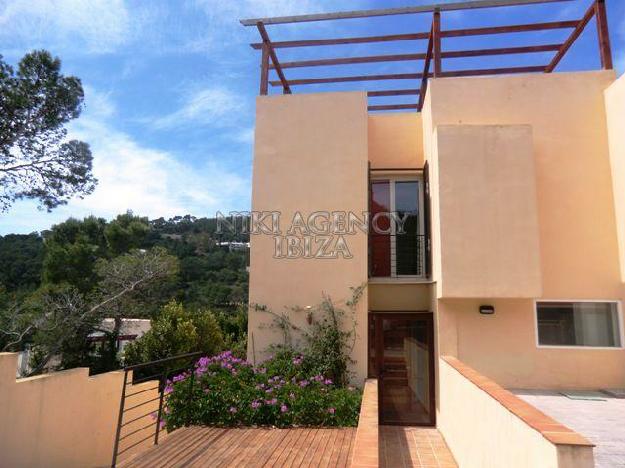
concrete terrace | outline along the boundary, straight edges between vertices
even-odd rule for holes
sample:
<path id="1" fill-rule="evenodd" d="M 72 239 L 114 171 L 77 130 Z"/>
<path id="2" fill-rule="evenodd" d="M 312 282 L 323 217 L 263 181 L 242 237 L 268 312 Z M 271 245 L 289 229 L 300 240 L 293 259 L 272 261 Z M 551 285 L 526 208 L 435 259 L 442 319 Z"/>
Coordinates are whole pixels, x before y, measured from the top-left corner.
<path id="1" fill-rule="evenodd" d="M 571 399 L 556 391 L 540 390 L 512 390 L 516 395 L 550 416 L 586 437 L 596 445 L 594 449 L 595 464 L 596 468 L 604 468 L 625 467 L 625 399 L 616 398 L 596 392 L 586 392 L 598 396 L 602 400 L 585 400 Z"/>

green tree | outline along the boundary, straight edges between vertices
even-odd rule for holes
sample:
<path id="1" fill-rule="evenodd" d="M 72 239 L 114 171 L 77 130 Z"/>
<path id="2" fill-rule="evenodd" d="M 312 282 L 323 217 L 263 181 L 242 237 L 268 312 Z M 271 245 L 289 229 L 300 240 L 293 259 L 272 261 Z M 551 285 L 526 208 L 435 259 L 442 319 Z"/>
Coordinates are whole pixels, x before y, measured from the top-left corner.
<path id="1" fill-rule="evenodd" d="M 37 357 L 34 367 L 34 373 L 41 371 L 54 357 L 61 361 L 57 367 L 63 369 L 86 365 L 96 371 L 103 371 L 118 367 L 116 345 L 122 318 L 127 317 L 132 308 L 125 306 L 131 303 L 136 295 L 151 289 L 159 289 L 163 281 L 177 273 L 177 259 L 169 254 L 163 249 L 158 247 L 150 250 L 136 250 L 108 261 L 104 260 L 98 263 L 97 271 L 100 279 L 92 292 L 85 293 L 72 286 L 66 285 L 49 285 L 36 292 L 39 315 L 28 324 L 28 328 L 24 333 L 14 329 L 4 330 L 4 334 L 9 337 L 31 335 Z M 107 339 L 104 346 L 96 348 L 89 340 L 89 335 L 97 331 L 102 332 Z M 113 331 L 101 329 L 103 318 L 112 318 L 116 321 Z M 4 323 L 13 323 L 5 318 Z"/>
<path id="2" fill-rule="evenodd" d="M 60 74 L 61 62 L 46 51 L 34 51 L 24 56 L 15 70 L 0 58 L 0 188 L 0 211 L 7 211 L 17 199 L 37 199 L 41 206 L 49 211 L 75 196 L 82 197 L 93 192 L 97 182 L 92 173 L 92 155 L 87 143 L 76 140 L 67 140 L 67 131 L 64 127 L 69 121 L 78 117 L 82 108 L 84 96 L 82 85 L 77 77 Z"/>
<path id="3" fill-rule="evenodd" d="M 39 285 L 41 280 L 43 256 L 43 239 L 36 233 L 24 235 L 11 234 L 4 236 L 0 236 L 0 283 L 5 287 L 7 291 L 28 290 L 36 289 Z"/>
<path id="4" fill-rule="evenodd" d="M 104 219 L 91 216 L 80 220 L 71 218 L 64 222 L 54 226 L 45 234 L 45 254 L 43 266 L 43 279 L 45 284 L 69 284 L 84 292 L 91 291 L 98 282 L 97 262 L 102 259 L 111 259 L 142 246 L 144 240 L 149 230 L 148 218 L 134 216 L 130 211 L 107 223 Z"/>
<path id="5" fill-rule="evenodd" d="M 222 349 L 224 345 L 224 339 L 216 318 L 209 310 L 192 312 L 186 311 L 181 303 L 173 301 L 163 307 L 157 318 L 153 320 L 151 329 L 140 338 L 126 346 L 124 353 L 124 362 L 128 365 L 153 361 L 187 353 L 199 351 L 211 355 Z"/>
<path id="6" fill-rule="evenodd" d="M 143 246 L 145 240 L 150 228 L 148 218 L 135 216 L 130 210 L 127 213 L 119 215 L 105 227 L 105 236 L 109 250 L 112 255 L 118 255 Z"/>
<path id="7" fill-rule="evenodd" d="M 45 252 L 43 266 L 43 281 L 47 284 L 68 284 L 83 292 L 92 290 L 98 279 L 95 267 L 97 259 L 107 257 L 108 251 L 105 235 L 106 220 L 91 216 L 81 220 L 71 218 L 64 222 L 54 226 L 45 234 Z"/>

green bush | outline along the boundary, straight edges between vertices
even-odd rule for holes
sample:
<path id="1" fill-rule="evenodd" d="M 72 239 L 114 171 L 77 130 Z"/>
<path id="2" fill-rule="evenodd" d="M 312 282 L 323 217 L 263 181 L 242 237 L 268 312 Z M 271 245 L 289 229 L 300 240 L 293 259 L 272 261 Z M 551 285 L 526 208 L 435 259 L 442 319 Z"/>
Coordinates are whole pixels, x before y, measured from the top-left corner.
<path id="1" fill-rule="evenodd" d="M 213 425 L 222 426 L 255 425 L 284 427 L 289 426 L 353 426 L 357 424 L 362 392 L 352 387 L 343 388 L 335 385 L 333 381 L 322 375 L 311 375 L 310 371 L 313 367 L 301 356 L 288 351 L 284 351 L 265 362 L 262 366 L 256 367 L 227 351 L 216 356 L 200 358 L 193 373 L 188 372 L 175 376 L 164 389 L 167 397 L 161 424 L 165 425 L 168 430 L 187 425 Z"/>
<path id="2" fill-rule="evenodd" d="M 162 307 L 156 319 L 151 321 L 151 329 L 138 339 L 128 344 L 124 351 L 124 363 L 128 365 L 144 363 L 192 352 L 204 352 L 209 355 L 215 354 L 224 348 L 224 339 L 218 323 L 214 315 L 208 311 L 187 312 L 181 304 L 174 300 Z"/>

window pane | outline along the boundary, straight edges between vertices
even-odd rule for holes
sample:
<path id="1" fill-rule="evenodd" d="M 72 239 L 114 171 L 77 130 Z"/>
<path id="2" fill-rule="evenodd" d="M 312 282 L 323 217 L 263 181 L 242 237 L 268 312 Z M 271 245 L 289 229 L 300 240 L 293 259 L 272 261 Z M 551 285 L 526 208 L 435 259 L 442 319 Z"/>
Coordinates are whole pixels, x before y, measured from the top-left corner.
<path id="1" fill-rule="evenodd" d="M 371 252 L 371 272 L 372 276 L 385 277 L 391 275 L 391 236 L 387 234 L 376 233 L 372 228 L 370 232 Z M 371 186 L 371 221 L 374 217 L 377 213 L 388 213 L 391 211 L 390 202 L 390 182 L 386 180 L 372 181 Z M 389 232 L 390 224 L 390 220 L 387 214 L 377 217 L 376 225 L 381 232 Z"/>
<path id="2" fill-rule="evenodd" d="M 545 302 L 537 304 L 537 315 L 539 344 L 544 345 L 575 346 L 615 347 L 621 346 L 617 303 L 587 302 L 572 303 L 558 302 Z"/>
<path id="3" fill-rule="evenodd" d="M 418 198 L 419 193 L 417 181 L 397 181 L 395 184 L 395 209 L 400 219 L 405 220 L 403 224 L 403 234 L 399 230 L 399 226 L 397 226 L 396 244 L 396 271 L 398 275 L 420 275 L 419 251 L 419 243 L 421 240 L 418 235 L 419 231 Z"/>

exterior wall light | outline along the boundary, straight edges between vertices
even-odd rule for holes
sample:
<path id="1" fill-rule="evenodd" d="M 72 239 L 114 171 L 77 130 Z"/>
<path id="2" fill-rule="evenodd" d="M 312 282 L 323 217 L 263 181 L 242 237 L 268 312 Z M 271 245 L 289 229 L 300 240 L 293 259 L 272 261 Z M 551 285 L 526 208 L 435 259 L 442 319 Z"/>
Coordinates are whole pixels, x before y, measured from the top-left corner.
<path id="1" fill-rule="evenodd" d="M 480 304 L 479 309 L 480 314 L 487 315 L 491 315 L 495 313 L 495 311 L 494 306 L 490 305 L 481 305 Z"/>

